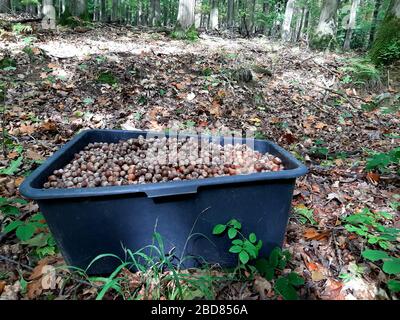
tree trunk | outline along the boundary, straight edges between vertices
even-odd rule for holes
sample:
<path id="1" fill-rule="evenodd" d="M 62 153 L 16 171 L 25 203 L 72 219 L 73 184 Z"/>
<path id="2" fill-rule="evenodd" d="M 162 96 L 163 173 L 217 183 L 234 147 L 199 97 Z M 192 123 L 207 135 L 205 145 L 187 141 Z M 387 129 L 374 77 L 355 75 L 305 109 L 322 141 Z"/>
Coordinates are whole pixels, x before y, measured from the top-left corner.
<path id="1" fill-rule="evenodd" d="M 85 0 L 75 0 L 74 2 L 74 6 L 73 11 L 74 15 L 80 17 L 85 18 L 85 17 L 87 14 L 87 1 Z"/>
<path id="2" fill-rule="evenodd" d="M 302 40 L 304 40 L 308 41 L 308 29 L 309 17 L 310 13 L 308 9 L 305 9 L 305 12 L 303 21 L 301 29 L 300 37 L 298 37 Z M 304 34 L 306 35 L 304 39 Z"/>
<path id="3" fill-rule="evenodd" d="M 350 11 L 349 20 L 348 18 L 347 28 L 343 49 L 348 50 L 350 49 L 351 38 L 352 36 L 356 21 L 356 15 L 360 0 L 353 0 L 352 3 Z"/>
<path id="4" fill-rule="evenodd" d="M 161 11 L 160 0 L 151 0 L 150 5 L 151 5 L 150 16 L 150 21 L 149 21 L 151 26 L 159 26 L 160 24 Z"/>
<path id="5" fill-rule="evenodd" d="M 325 49 L 334 46 L 336 40 L 337 22 L 336 22 L 339 0 L 323 0 L 323 2 L 319 22 L 316 31 L 312 38 L 310 45 L 314 48 L 321 49 Z"/>
<path id="6" fill-rule="evenodd" d="M 282 40 L 286 42 L 286 41 L 290 41 L 290 31 L 292 18 L 294 10 L 294 4 L 295 0 L 288 0 L 286 6 L 286 8 L 281 33 Z"/>
<path id="7" fill-rule="evenodd" d="M 53 4 L 53 0 L 43 0 L 42 3 L 42 7 L 41 11 L 43 18 L 41 24 L 42 28 L 45 29 L 56 29 L 56 13 L 55 8 Z"/>
<path id="8" fill-rule="evenodd" d="M 218 28 L 218 0 L 211 0 L 211 8 L 209 22 L 209 28 L 212 30 L 217 30 Z"/>
<path id="9" fill-rule="evenodd" d="M 106 21 L 107 19 L 106 4 L 106 0 L 101 0 L 100 16 L 100 20 L 102 21 Z"/>
<path id="10" fill-rule="evenodd" d="M 227 0 L 227 27 L 228 29 L 232 29 L 233 25 L 233 21 L 234 17 L 233 15 L 234 11 L 234 0 Z"/>
<path id="11" fill-rule="evenodd" d="M 195 0 L 179 0 L 178 14 L 177 19 L 177 27 L 186 30 L 193 26 L 195 18 L 194 15 L 195 4 Z"/>
<path id="12" fill-rule="evenodd" d="M 375 36 L 375 34 L 377 23 L 378 15 L 382 0 L 376 0 L 374 9 L 372 22 L 369 36 L 369 40 L 368 47 L 369 47 L 373 44 Z"/>
<path id="13" fill-rule="evenodd" d="M 370 56 L 373 62 L 377 64 L 390 64 L 395 61 L 400 59 L 400 31 L 400 0 L 391 0 L 391 1 L 384 19 L 379 27 L 376 38 L 370 51 Z"/>
<path id="14" fill-rule="evenodd" d="M 306 9 L 303 7 L 302 9 L 301 7 L 301 11 L 300 18 L 298 15 L 296 25 L 296 31 L 294 37 L 294 42 L 295 42 L 299 41 L 303 24 L 305 12 Z"/>
<path id="15" fill-rule="evenodd" d="M 11 0 L 0 0 L 0 13 L 7 13 L 11 11 Z"/>
<path id="16" fill-rule="evenodd" d="M 195 28 L 197 29 L 201 27 L 202 8 L 202 0 L 196 0 L 195 7 Z"/>

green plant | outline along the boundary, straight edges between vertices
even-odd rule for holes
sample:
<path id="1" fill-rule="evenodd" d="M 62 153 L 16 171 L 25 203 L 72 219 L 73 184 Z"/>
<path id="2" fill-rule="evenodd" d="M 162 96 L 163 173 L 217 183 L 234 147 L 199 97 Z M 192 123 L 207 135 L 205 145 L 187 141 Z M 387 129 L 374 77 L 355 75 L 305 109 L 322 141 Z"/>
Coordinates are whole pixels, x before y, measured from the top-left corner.
<path id="1" fill-rule="evenodd" d="M 17 198 L 15 199 L 6 198 L 0 197 L 0 212 L 1 212 L 6 216 L 16 216 L 20 214 L 20 210 L 19 207 L 15 206 L 15 204 L 24 205 L 28 203 L 26 200 Z"/>
<path id="2" fill-rule="evenodd" d="M 373 87 L 381 85 L 381 77 L 380 72 L 371 61 L 367 58 L 354 58 L 349 60 L 345 66 L 340 69 L 344 74 L 341 80 L 342 83 L 347 84 L 351 83 L 355 86 L 362 87 Z"/>
<path id="3" fill-rule="evenodd" d="M 295 287 L 304 284 L 304 279 L 294 272 L 287 274 L 282 274 L 282 271 L 286 268 L 291 256 L 287 250 L 283 251 L 278 246 L 271 251 L 269 258 L 259 258 L 259 251 L 262 246 L 262 241 L 257 239 L 255 233 L 251 233 L 246 238 L 241 232 L 242 225 L 237 219 L 232 219 L 225 224 L 218 224 L 213 227 L 213 235 L 221 235 L 226 233 L 232 242 L 229 252 L 238 255 L 238 267 L 234 270 L 249 269 L 252 273 L 258 272 L 268 280 L 270 281 L 276 278 L 274 287 L 275 291 L 285 299 L 290 300 L 299 299 Z M 254 266 L 249 263 L 256 261 Z"/>
<path id="4" fill-rule="evenodd" d="M 392 215 L 386 212 L 380 212 L 372 213 L 368 208 L 364 208 L 360 213 L 350 215 L 344 218 L 345 225 L 344 226 L 349 232 L 353 232 L 362 237 L 366 239 L 368 244 L 377 245 L 383 249 L 387 250 L 393 248 L 393 242 L 395 242 L 397 237 L 400 233 L 400 229 L 388 227 L 382 224 L 384 221 L 393 219 Z"/>
<path id="5" fill-rule="evenodd" d="M 171 253 L 165 255 L 165 248 L 163 240 L 159 233 L 154 232 L 152 244 L 133 252 L 129 249 L 124 249 L 127 259 L 123 260 L 117 256 L 112 254 L 103 254 L 96 257 L 85 270 L 80 270 L 81 273 L 86 274 L 90 267 L 99 260 L 105 258 L 114 258 L 118 260 L 120 264 L 111 274 L 109 277 L 90 277 L 89 281 L 102 283 L 101 289 L 96 298 L 98 300 L 103 299 L 106 293 L 112 290 L 124 299 L 132 300 L 135 299 L 159 299 L 163 297 L 170 300 L 199 298 L 214 299 L 215 295 L 212 288 L 212 284 L 218 277 L 212 275 L 207 269 L 197 273 L 197 274 L 182 272 L 177 267 L 173 265 L 173 261 L 176 257 Z M 133 281 L 128 277 L 135 275 L 136 284 L 134 288 L 129 284 Z M 138 272 L 133 274 L 129 270 L 133 269 Z M 192 258 L 190 257 L 183 257 L 183 260 Z"/>
<path id="6" fill-rule="evenodd" d="M 278 246 L 272 250 L 268 259 L 262 258 L 257 260 L 255 266 L 259 273 L 265 277 L 266 279 L 270 281 L 276 278 L 274 288 L 277 293 L 281 295 L 284 299 L 289 300 L 294 300 L 298 299 L 297 291 L 296 291 L 295 287 L 299 286 L 304 284 L 304 279 L 294 272 L 289 272 L 291 273 L 282 276 L 282 272 L 287 266 L 287 264 L 291 258 L 290 252 L 286 250 L 282 251 Z"/>
<path id="7" fill-rule="evenodd" d="M 12 31 L 17 34 L 25 33 L 29 33 L 32 32 L 32 27 L 29 25 L 25 25 L 21 23 L 16 23 L 12 25 Z"/>
<path id="8" fill-rule="evenodd" d="M 347 268 L 347 271 L 349 272 L 339 274 L 339 278 L 341 279 L 345 282 L 347 282 L 353 279 L 362 277 L 366 270 L 366 268 L 362 266 L 360 266 L 353 262 L 350 262 Z"/>
<path id="9" fill-rule="evenodd" d="M 329 149 L 326 147 L 325 146 L 325 142 L 322 140 L 318 139 L 314 142 L 314 146 L 310 149 L 310 153 L 314 154 L 317 156 L 323 156 L 327 158 L 327 157 L 329 153 Z"/>
<path id="10" fill-rule="evenodd" d="M 8 57 L 4 57 L 4 58 L 0 60 L 0 69 L 3 70 L 8 71 L 12 70 L 11 71 L 16 69 L 16 61 Z"/>
<path id="11" fill-rule="evenodd" d="M 177 40 L 187 40 L 193 42 L 198 40 L 199 36 L 197 31 L 195 27 L 194 26 L 185 31 L 179 28 L 175 29 L 171 34 L 171 38 Z"/>
<path id="12" fill-rule="evenodd" d="M 108 71 L 104 72 L 102 72 L 98 75 L 97 80 L 97 82 L 104 84 L 113 85 L 118 83 L 118 81 L 116 77 L 114 76 L 112 72 Z"/>
<path id="13" fill-rule="evenodd" d="M 390 171 L 391 166 L 395 167 L 400 165 L 400 147 L 396 147 L 398 148 L 393 149 L 386 153 L 373 153 L 368 159 L 367 157 L 366 169 L 367 171 L 371 171 L 376 169 L 383 173 L 386 173 Z M 399 170 L 396 171 L 400 172 Z"/>
<path id="14" fill-rule="evenodd" d="M 317 225 L 317 223 L 314 218 L 313 215 L 313 211 L 312 209 L 308 209 L 304 206 L 298 206 L 294 208 L 295 215 L 298 220 L 299 220 L 301 224 L 304 224 L 309 223 L 313 225 Z"/>
<path id="15" fill-rule="evenodd" d="M 36 248 L 35 253 L 41 258 L 47 255 L 56 254 L 56 245 L 54 239 L 48 230 L 48 227 L 41 213 L 35 214 L 25 221 L 17 220 L 11 222 L 4 228 L 3 232 L 8 233 L 14 231 L 17 237 L 21 242 L 23 244 Z"/>
<path id="16" fill-rule="evenodd" d="M 390 276 L 394 276 L 398 279 L 389 279 L 387 283 L 390 290 L 394 292 L 400 292 L 400 258 L 394 257 L 390 255 L 386 252 L 381 250 L 373 250 L 367 249 L 362 252 L 362 257 L 373 262 L 382 261 L 382 270 Z"/>
<path id="17" fill-rule="evenodd" d="M 232 219 L 225 224 L 217 224 L 213 229 L 213 235 L 220 235 L 226 232 L 228 236 L 232 241 L 232 245 L 228 251 L 238 255 L 238 268 L 244 268 L 250 260 L 256 259 L 260 250 L 262 246 L 262 241 L 257 239 L 256 235 L 253 233 L 249 234 L 248 238 L 243 235 L 240 231 L 242 226 L 240 222 L 236 219 Z"/>
<path id="18" fill-rule="evenodd" d="M 7 175 L 15 175 L 16 171 L 17 173 L 19 169 L 22 164 L 23 160 L 23 156 L 21 154 L 23 150 L 23 148 L 21 145 L 17 145 L 17 146 L 12 145 L 14 151 L 19 155 L 17 159 L 11 161 L 8 167 L 1 169 L 0 170 L 0 174 Z"/>

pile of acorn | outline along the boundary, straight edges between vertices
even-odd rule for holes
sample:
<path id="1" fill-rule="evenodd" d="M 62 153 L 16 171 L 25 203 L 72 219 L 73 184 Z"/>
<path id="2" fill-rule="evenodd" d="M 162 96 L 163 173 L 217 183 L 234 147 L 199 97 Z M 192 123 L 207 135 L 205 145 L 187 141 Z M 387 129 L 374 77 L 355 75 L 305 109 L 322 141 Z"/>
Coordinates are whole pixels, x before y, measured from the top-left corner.
<path id="1" fill-rule="evenodd" d="M 44 183 L 44 188 L 77 188 L 115 186 L 134 184 L 154 183 L 181 180 L 189 180 L 260 172 L 279 171 L 284 169 L 281 159 L 268 153 L 264 154 L 254 150 L 245 144 L 227 144 L 223 146 L 207 141 L 199 143 L 197 139 L 191 138 L 182 139 L 172 138 L 153 138 L 145 139 L 142 135 L 136 139 L 122 140 L 117 143 L 109 143 L 101 142 L 89 143 L 84 149 L 75 155 L 73 160 L 63 168 L 55 171 L 48 177 L 48 181 Z"/>

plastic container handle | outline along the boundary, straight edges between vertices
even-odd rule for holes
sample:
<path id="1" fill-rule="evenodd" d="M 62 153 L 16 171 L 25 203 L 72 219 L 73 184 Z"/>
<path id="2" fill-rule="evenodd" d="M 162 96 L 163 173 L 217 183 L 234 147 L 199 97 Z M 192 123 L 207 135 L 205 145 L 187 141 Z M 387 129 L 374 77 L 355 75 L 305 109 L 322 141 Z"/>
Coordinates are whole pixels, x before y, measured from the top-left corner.
<path id="1" fill-rule="evenodd" d="M 177 196 L 187 194 L 196 194 L 197 192 L 197 187 L 199 187 L 194 185 L 192 186 L 178 186 L 162 188 L 158 188 L 154 190 L 148 190 L 144 191 L 146 194 L 148 198 L 154 198 L 172 196 Z"/>

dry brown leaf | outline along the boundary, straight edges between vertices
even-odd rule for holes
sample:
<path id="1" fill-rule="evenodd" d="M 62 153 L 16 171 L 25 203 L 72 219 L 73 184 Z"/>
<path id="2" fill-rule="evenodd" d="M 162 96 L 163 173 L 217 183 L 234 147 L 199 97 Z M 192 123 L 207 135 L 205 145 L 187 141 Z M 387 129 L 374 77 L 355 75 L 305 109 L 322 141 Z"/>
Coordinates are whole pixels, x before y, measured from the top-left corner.
<path id="1" fill-rule="evenodd" d="M 334 280 L 329 278 L 326 282 L 324 291 L 321 296 L 324 300 L 343 300 L 346 298 L 345 297 L 342 292 L 343 284 L 342 282 Z"/>
<path id="2" fill-rule="evenodd" d="M 19 132 L 23 134 L 32 134 L 35 130 L 35 129 L 32 125 L 28 125 L 22 124 L 19 128 Z"/>
<path id="3" fill-rule="evenodd" d="M 318 122 L 315 126 L 316 129 L 324 129 L 322 128 L 327 127 L 327 124 L 326 124 L 322 122 Z"/>
<path id="4" fill-rule="evenodd" d="M 175 86 L 178 90 L 181 90 L 185 88 L 185 84 L 183 83 L 176 83 Z"/>
<path id="5" fill-rule="evenodd" d="M 24 181 L 25 177 L 21 176 L 19 177 L 17 177 L 14 181 L 16 187 L 19 187 L 22 183 Z"/>
<path id="6" fill-rule="evenodd" d="M 218 117 L 220 116 L 220 105 L 218 101 L 216 100 L 215 99 L 212 103 L 212 105 L 210 109 L 210 113 Z"/>
<path id="7" fill-rule="evenodd" d="M 255 278 L 254 283 L 254 287 L 257 291 L 259 294 L 261 299 L 265 301 L 266 297 L 270 291 L 271 291 L 272 287 L 269 281 L 262 277 L 258 275 Z"/>
<path id="8" fill-rule="evenodd" d="M 45 265 L 42 269 L 42 274 L 41 285 L 44 290 L 53 289 L 57 288 L 56 287 L 56 274 L 55 269 L 53 266 L 49 265 Z"/>
<path id="9" fill-rule="evenodd" d="M 36 280 L 29 282 L 27 285 L 27 295 L 29 299 L 34 299 L 42 293 L 42 290 L 41 281 L 37 280 Z"/>
<path id="10" fill-rule="evenodd" d="M 368 172 L 367 174 L 367 178 L 371 183 L 375 184 L 379 182 L 380 180 L 380 175 L 378 173 Z"/>
<path id="11" fill-rule="evenodd" d="M 42 160 L 44 159 L 40 154 L 35 151 L 31 149 L 28 149 L 26 153 L 26 157 L 33 160 Z"/>
<path id="12" fill-rule="evenodd" d="M 40 48 L 36 47 L 34 47 L 33 46 L 32 51 L 34 55 L 39 55 L 41 52 Z"/>
<path id="13" fill-rule="evenodd" d="M 19 156 L 19 153 L 15 151 L 13 151 L 9 153 L 7 157 L 10 159 L 14 159 Z"/>
<path id="14" fill-rule="evenodd" d="M 320 281 L 325 279 L 326 278 L 321 272 L 317 271 L 312 271 L 311 274 L 312 280 L 315 281 Z"/>
<path id="15" fill-rule="evenodd" d="M 314 271 L 318 270 L 318 265 L 316 263 L 310 262 L 308 264 L 307 262 L 307 267 L 310 271 Z"/>
<path id="16" fill-rule="evenodd" d="M 1 280 L 0 283 L 0 295 L 1 295 L 5 287 L 6 283 L 5 281 Z"/>
<path id="17" fill-rule="evenodd" d="M 308 240 L 317 240 L 319 241 L 328 238 L 330 231 L 328 230 L 322 231 L 318 231 L 314 228 L 307 228 L 304 233 L 304 237 Z"/>
<path id="18" fill-rule="evenodd" d="M 47 122 L 43 122 L 40 127 L 41 131 L 46 132 L 50 132 L 57 131 L 57 126 L 55 122 L 51 121 L 45 121 Z"/>

